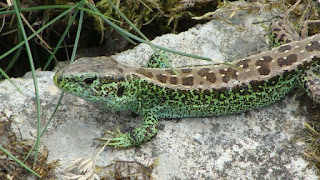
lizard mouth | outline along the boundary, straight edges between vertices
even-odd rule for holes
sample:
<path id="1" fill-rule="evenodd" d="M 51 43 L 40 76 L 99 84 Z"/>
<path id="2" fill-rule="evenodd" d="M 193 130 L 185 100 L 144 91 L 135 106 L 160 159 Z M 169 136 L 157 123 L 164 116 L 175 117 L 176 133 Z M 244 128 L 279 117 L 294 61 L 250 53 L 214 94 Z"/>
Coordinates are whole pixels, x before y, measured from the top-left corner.
<path id="1" fill-rule="evenodd" d="M 61 80 L 59 72 L 60 71 L 56 72 L 53 78 L 54 84 L 58 87 L 60 87 L 59 84 Z"/>

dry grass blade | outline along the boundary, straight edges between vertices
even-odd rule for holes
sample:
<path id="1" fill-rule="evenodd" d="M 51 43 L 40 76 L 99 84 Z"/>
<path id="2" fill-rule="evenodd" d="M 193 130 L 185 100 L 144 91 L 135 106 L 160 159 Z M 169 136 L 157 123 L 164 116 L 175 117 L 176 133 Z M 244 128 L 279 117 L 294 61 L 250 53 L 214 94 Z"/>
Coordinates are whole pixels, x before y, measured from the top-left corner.
<path id="1" fill-rule="evenodd" d="M 99 151 L 92 156 L 88 158 L 84 158 L 84 157 L 74 159 L 64 170 L 64 172 L 61 172 L 61 177 L 68 180 L 76 179 L 79 180 L 98 180 L 100 179 L 98 175 L 96 173 L 96 160 L 100 153 L 101 153 L 108 143 L 106 143 Z"/>

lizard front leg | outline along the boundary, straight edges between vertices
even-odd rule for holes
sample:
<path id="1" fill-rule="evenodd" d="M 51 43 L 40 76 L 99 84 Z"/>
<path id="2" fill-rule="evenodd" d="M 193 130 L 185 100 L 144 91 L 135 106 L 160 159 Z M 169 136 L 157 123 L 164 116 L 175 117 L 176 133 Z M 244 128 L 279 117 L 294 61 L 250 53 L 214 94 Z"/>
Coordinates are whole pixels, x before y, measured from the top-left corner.
<path id="1" fill-rule="evenodd" d="M 108 131 L 107 133 L 112 135 L 114 137 L 112 138 L 100 138 L 99 140 L 107 141 L 107 145 L 119 148 L 128 148 L 133 146 L 137 146 L 141 145 L 141 144 L 151 140 L 154 136 L 156 136 L 158 132 L 157 128 L 158 124 L 158 119 L 156 115 L 153 111 L 146 111 L 144 117 L 144 122 L 142 127 L 139 127 L 131 131 L 126 133 L 121 133 L 118 129 L 117 132 L 112 132 Z"/>
<path id="2" fill-rule="evenodd" d="M 168 62 L 169 59 L 165 51 L 161 50 L 157 50 L 159 51 L 154 52 L 149 59 L 147 66 L 147 67 L 152 68 L 168 68 L 168 67 L 164 61 L 165 58 Z"/>

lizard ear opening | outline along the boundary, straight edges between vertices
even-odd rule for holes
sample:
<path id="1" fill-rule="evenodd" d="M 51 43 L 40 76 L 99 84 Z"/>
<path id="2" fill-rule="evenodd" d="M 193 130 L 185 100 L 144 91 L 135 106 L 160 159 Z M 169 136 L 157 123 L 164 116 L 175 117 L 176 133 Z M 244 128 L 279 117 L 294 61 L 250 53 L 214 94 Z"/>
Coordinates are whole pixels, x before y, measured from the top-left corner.
<path id="1" fill-rule="evenodd" d="M 124 92 L 125 87 L 123 86 L 122 86 L 118 88 L 117 95 L 118 97 L 122 97 L 122 96 Z"/>
<path id="2" fill-rule="evenodd" d="M 87 85 L 91 85 L 94 81 L 95 79 L 96 81 L 96 77 L 90 77 L 92 78 L 88 78 L 84 79 L 84 83 Z"/>

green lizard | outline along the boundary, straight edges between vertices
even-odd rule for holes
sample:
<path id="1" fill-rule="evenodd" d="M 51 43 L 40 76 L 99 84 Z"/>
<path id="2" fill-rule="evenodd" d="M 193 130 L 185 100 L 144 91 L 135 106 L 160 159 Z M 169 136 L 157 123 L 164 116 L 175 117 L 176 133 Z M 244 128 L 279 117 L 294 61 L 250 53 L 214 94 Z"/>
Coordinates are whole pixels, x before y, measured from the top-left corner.
<path id="1" fill-rule="evenodd" d="M 152 139 L 158 132 L 157 127 L 159 119 L 166 118 L 200 117 L 226 115 L 242 112 L 267 105 L 279 100 L 295 88 L 303 88 L 315 101 L 320 102 L 319 70 L 320 56 L 320 33 L 302 40 L 299 36 L 280 22 L 274 22 L 271 29 L 277 34 L 276 39 L 286 44 L 264 52 L 231 62 L 232 65 L 239 66 L 241 70 L 223 64 L 215 65 L 177 68 L 178 75 L 168 68 L 154 57 L 148 64 L 149 68 L 145 67 L 135 67 L 119 63 L 111 57 L 81 58 L 71 65 L 57 72 L 54 77 L 55 84 L 63 90 L 77 96 L 100 105 L 105 108 L 115 111 L 129 110 L 141 115 L 144 119 L 143 126 L 126 133 L 112 133 L 113 139 L 101 138 L 101 140 L 108 140 L 108 145 L 116 147 L 126 147 L 137 146 Z M 302 1 L 298 0 L 287 12 L 289 12 Z"/>
<path id="2" fill-rule="evenodd" d="M 296 87 L 305 88 L 314 99 L 319 99 L 318 95 L 314 96 L 312 91 L 308 90 L 313 84 L 305 78 L 305 70 L 319 63 L 320 53 L 320 33 L 300 41 L 295 41 L 261 53 L 242 59 L 232 61 L 232 64 L 240 67 L 244 70 L 239 70 L 223 64 L 204 66 L 177 68 L 179 75 L 174 74 L 169 68 L 157 68 L 135 67 L 120 63 L 110 57 L 105 60 L 101 58 L 81 58 L 71 65 L 57 72 L 54 77 L 55 84 L 63 90 L 77 96 L 100 105 L 105 108 L 116 111 L 130 110 L 144 117 L 143 126 L 126 133 L 115 133 L 113 138 L 109 141 L 108 145 L 116 147 L 126 147 L 137 146 L 152 139 L 158 132 L 157 127 L 159 119 L 166 118 L 201 117 L 233 114 L 264 106 L 279 100 Z"/>

